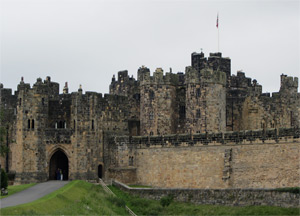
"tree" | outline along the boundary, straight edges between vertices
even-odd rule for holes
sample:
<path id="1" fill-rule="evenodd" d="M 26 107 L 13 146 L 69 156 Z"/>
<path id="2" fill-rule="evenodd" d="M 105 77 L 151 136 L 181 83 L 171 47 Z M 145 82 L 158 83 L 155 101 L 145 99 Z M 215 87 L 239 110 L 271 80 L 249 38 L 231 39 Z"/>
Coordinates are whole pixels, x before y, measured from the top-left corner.
<path id="1" fill-rule="evenodd" d="M 8 185 L 8 180 L 6 172 L 5 173 L 4 169 L 1 169 L 1 189 L 4 188 L 6 189 Z"/>

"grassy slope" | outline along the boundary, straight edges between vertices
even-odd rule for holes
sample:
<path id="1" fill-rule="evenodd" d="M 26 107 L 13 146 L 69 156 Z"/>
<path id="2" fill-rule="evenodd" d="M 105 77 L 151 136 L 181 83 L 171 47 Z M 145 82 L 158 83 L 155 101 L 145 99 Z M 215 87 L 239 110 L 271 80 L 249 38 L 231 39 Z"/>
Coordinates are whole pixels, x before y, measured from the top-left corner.
<path id="1" fill-rule="evenodd" d="M 1 209 L 1 215 L 117 215 L 128 215 L 123 206 L 124 204 L 120 200 L 112 198 L 104 192 L 101 186 L 96 186 L 86 182 L 77 180 L 71 182 L 65 186 L 42 198 L 34 202 L 21 205 L 14 207 L 10 207 Z"/>
<path id="2" fill-rule="evenodd" d="M 110 188 L 117 196 L 121 198 L 125 201 L 127 206 L 133 210 L 136 214 L 141 215 L 299 215 L 299 208 L 286 208 L 266 206 L 260 206 L 238 207 L 225 206 L 209 205 L 196 205 L 189 203 L 175 202 L 173 201 L 170 205 L 166 207 L 162 207 L 159 201 L 139 198 L 130 195 L 122 191 L 115 187 L 111 186 Z"/>
<path id="3" fill-rule="evenodd" d="M 0 196 L 0 199 L 7 197 L 13 194 L 24 190 L 37 184 L 35 183 L 30 183 L 32 184 L 27 184 L 12 186 L 8 186 L 8 195 L 4 196 Z"/>

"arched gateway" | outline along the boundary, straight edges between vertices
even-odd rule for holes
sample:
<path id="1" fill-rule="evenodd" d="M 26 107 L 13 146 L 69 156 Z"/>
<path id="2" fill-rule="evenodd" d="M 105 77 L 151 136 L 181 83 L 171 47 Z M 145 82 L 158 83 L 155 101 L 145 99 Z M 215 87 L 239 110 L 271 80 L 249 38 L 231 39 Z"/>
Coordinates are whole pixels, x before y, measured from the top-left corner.
<path id="1" fill-rule="evenodd" d="M 62 171 L 63 175 L 63 180 L 68 180 L 69 170 L 68 158 L 64 152 L 62 150 L 58 149 L 52 156 L 50 160 L 49 173 L 49 180 L 56 180 L 57 178 L 57 170 L 59 169 Z"/>

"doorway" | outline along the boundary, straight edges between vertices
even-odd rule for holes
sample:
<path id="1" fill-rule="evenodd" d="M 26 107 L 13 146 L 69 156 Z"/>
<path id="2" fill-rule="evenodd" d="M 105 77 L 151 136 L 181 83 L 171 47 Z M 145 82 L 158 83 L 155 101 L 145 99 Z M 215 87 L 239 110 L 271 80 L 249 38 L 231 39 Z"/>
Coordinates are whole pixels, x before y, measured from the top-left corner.
<path id="1" fill-rule="evenodd" d="M 57 171 L 60 169 L 63 175 L 63 180 L 68 180 L 69 170 L 68 158 L 62 150 L 58 149 L 52 156 L 50 160 L 49 173 L 49 180 L 57 180 Z"/>
<path id="2" fill-rule="evenodd" d="M 98 177 L 101 178 L 103 177 L 102 172 L 103 172 L 103 168 L 102 165 L 99 165 L 98 168 Z"/>

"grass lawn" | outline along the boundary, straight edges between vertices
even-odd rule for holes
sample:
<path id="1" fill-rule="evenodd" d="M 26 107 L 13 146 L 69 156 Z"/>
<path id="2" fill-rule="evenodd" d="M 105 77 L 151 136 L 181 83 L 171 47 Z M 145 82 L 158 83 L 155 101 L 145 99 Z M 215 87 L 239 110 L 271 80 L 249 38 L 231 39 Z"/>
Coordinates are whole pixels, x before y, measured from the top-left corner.
<path id="1" fill-rule="evenodd" d="M 27 184 L 12 186 L 8 186 L 8 195 L 4 196 L 1 196 L 0 194 L 0 199 L 4 198 L 13 194 L 24 190 L 37 184 L 35 183 L 30 183 L 32 184 Z"/>
<path id="2" fill-rule="evenodd" d="M 160 201 L 153 200 L 140 198 L 131 195 L 122 191 L 116 187 L 110 185 L 110 188 L 117 196 L 125 201 L 127 206 L 133 210 L 137 215 L 299 215 L 300 208 L 285 208 L 269 206 L 259 206 L 237 207 L 226 206 L 208 205 L 196 205 L 191 203 L 187 203 L 179 202 L 172 201 L 170 205 L 163 207 L 160 203 Z"/>
<path id="3" fill-rule="evenodd" d="M 52 193 L 40 199 L 33 202 L 13 207 L 8 207 L 1 210 L 1 215 L 128 215 L 124 207 L 125 206 L 125 202 L 118 198 L 112 197 L 104 192 L 100 185 L 95 185 L 82 181 L 77 180 L 69 183 L 63 187 Z"/>

